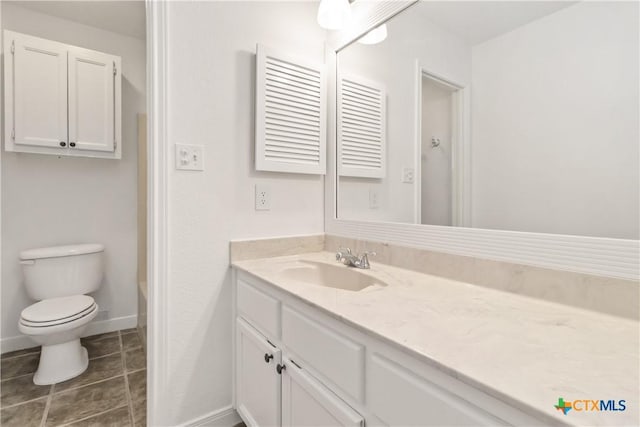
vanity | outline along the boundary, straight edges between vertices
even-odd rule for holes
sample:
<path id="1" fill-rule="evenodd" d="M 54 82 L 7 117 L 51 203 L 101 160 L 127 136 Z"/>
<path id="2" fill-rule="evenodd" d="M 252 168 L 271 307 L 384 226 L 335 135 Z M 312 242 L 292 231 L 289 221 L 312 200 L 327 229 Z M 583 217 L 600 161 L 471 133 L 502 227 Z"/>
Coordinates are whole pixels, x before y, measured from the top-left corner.
<path id="1" fill-rule="evenodd" d="M 554 408 L 559 397 L 579 394 L 585 398 L 622 399 L 621 390 L 632 400 L 637 386 L 637 322 L 600 314 L 370 261 L 369 270 L 360 270 L 337 263 L 333 252 L 322 251 L 234 261 L 235 407 L 247 425 L 262 426 L 340 425 L 345 426 L 383 425 L 390 426 L 571 425 L 593 423 L 604 425 L 633 423 L 638 408 L 627 408 L 627 412 L 594 414 L 576 412 L 566 416 Z"/>

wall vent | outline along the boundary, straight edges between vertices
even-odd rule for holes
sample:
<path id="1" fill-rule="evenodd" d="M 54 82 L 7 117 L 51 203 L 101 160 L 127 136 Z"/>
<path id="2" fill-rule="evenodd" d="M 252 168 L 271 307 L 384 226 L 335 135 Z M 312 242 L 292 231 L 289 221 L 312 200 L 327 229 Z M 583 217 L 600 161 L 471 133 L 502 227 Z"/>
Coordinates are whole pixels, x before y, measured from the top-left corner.
<path id="1" fill-rule="evenodd" d="M 256 171 L 268 171 L 313 174 L 324 174 L 326 170 L 326 88 L 324 66 L 312 64 L 258 44 L 256 56 Z"/>
<path id="2" fill-rule="evenodd" d="M 343 77 L 339 79 L 338 92 L 338 143 L 339 175 L 370 178 L 384 178 L 386 169 L 386 91 L 382 85 L 356 77 Z"/>

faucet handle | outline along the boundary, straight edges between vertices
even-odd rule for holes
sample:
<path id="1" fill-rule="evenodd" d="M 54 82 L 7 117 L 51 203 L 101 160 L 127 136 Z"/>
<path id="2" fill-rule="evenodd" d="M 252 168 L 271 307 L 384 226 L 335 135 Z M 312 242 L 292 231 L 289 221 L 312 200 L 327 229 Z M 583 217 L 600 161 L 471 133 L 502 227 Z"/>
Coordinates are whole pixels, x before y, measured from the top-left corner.
<path id="1" fill-rule="evenodd" d="M 376 256 L 376 252 L 372 251 L 365 251 L 360 255 L 359 259 L 359 263 L 361 268 L 368 269 L 370 268 L 370 264 L 368 258 L 368 256 Z"/>
<path id="2" fill-rule="evenodd" d="M 341 261 L 344 257 L 345 252 L 346 254 L 351 255 L 351 249 L 347 247 L 348 248 L 339 247 L 337 252 L 335 256 L 336 258 L 336 260 Z"/>

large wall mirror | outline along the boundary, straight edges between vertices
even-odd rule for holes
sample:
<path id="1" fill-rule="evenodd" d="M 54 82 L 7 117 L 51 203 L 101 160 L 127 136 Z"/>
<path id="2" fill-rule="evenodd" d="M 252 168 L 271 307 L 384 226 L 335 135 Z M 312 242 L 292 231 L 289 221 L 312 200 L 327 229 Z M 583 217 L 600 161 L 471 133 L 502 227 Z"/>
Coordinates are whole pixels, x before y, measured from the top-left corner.
<path id="1" fill-rule="evenodd" d="M 638 240 L 640 236 L 639 33 L 638 2 L 587 1 L 471 2 L 419 1 L 386 22 L 384 26 L 337 51 L 336 64 L 336 173 L 337 177 L 336 214 L 338 220 L 421 224 Z"/>

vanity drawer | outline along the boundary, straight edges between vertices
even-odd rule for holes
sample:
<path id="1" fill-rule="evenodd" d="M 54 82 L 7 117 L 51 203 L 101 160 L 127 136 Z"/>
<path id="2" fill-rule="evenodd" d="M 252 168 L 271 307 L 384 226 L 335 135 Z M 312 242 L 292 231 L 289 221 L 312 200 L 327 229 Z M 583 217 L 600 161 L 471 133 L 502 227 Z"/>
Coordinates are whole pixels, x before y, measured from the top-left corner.
<path id="1" fill-rule="evenodd" d="M 282 339 L 285 347 L 297 356 L 296 362 L 300 362 L 304 368 L 310 368 L 335 385 L 351 397 L 359 401 L 363 401 L 364 393 L 364 360 L 365 350 L 364 346 L 304 315 L 284 305 L 282 311 Z"/>
<path id="2" fill-rule="evenodd" d="M 257 329 L 264 333 L 269 338 L 280 338 L 280 301 L 260 291 L 241 279 L 237 279 L 237 304 L 238 314 L 250 323 Z"/>
<path id="3" fill-rule="evenodd" d="M 455 395 L 391 360 L 379 354 L 372 354 L 368 359 L 367 390 L 367 403 L 374 413 L 378 417 L 387 425 L 392 426 L 479 426 L 503 426 L 508 424 L 486 412 L 482 409 Z"/>

